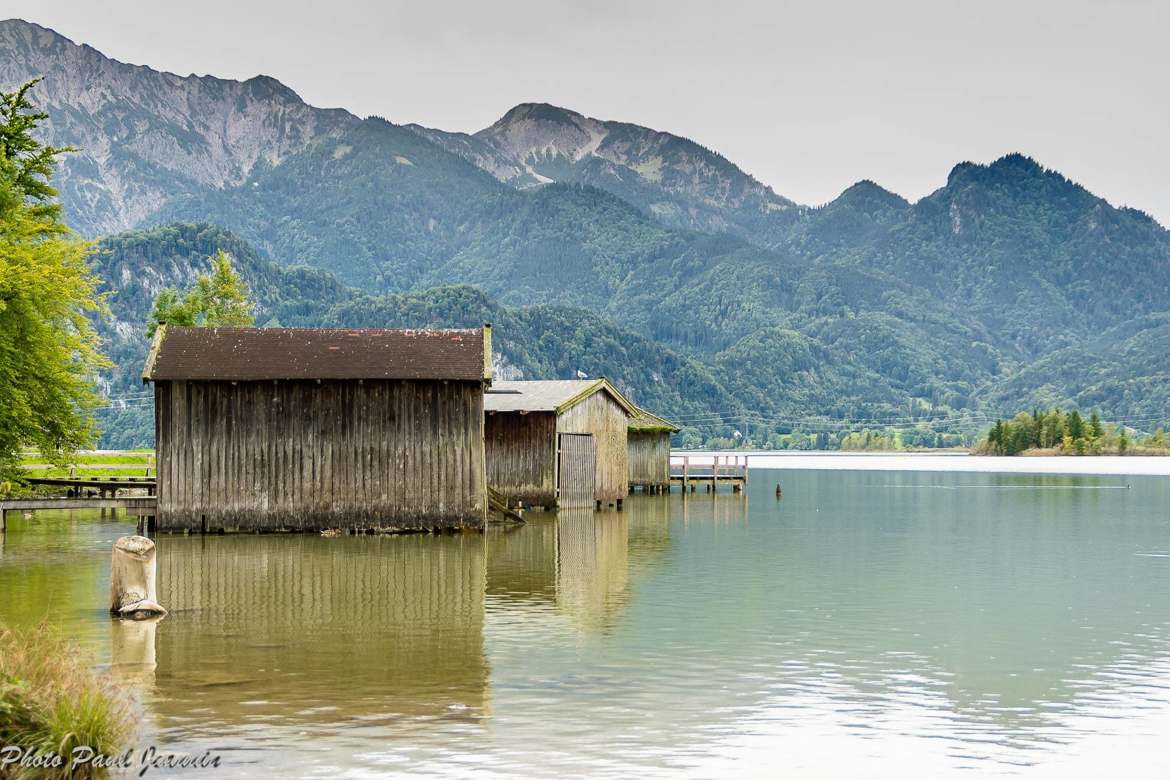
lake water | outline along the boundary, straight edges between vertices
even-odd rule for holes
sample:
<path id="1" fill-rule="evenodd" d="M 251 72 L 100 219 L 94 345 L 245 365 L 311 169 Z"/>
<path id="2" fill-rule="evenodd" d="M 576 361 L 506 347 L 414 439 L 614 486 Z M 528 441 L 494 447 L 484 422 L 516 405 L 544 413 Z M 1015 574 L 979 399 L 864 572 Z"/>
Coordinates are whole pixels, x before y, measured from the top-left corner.
<path id="1" fill-rule="evenodd" d="M 153 743 L 170 752 L 218 751 L 225 768 L 198 776 L 373 777 L 404 775 L 480 776 L 917 777 L 1005 775 L 1027 777 L 1165 777 L 1170 769 L 1170 479 L 1160 477 L 1052 476 L 901 471 L 754 470 L 747 494 L 634 496 L 623 511 L 531 517 L 527 526 L 446 537 L 159 537 L 159 597 L 174 612 L 157 625 L 112 623 L 105 614 L 110 544 L 134 526 L 89 514 L 13 518 L 0 546 L 0 620 L 30 625 L 47 613 L 138 693 L 144 710 L 139 746 Z"/>

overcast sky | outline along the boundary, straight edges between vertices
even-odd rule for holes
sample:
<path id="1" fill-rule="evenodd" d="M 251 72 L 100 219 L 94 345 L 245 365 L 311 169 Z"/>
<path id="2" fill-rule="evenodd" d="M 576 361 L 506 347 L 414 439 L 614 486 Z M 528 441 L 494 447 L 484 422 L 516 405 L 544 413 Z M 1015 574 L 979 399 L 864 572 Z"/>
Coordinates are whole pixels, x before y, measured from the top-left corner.
<path id="1" fill-rule="evenodd" d="M 598 118 L 628 121 L 684 135 L 722 153 L 781 194 L 809 205 L 825 202 L 864 177 L 915 200 L 942 185 L 951 167 L 961 160 L 987 162 L 1015 150 L 1032 156 L 1117 204 L 1138 207 L 1170 224 L 1170 0 L 979 0 L 759 2 L 492 0 L 469 2 L 272 0 L 130 1 L 0 0 L 0 16 L 34 20 L 122 61 L 173 71 L 244 79 L 259 73 L 277 77 L 311 103 L 453 130 L 473 131 L 491 123 L 517 102 L 545 100 Z"/>

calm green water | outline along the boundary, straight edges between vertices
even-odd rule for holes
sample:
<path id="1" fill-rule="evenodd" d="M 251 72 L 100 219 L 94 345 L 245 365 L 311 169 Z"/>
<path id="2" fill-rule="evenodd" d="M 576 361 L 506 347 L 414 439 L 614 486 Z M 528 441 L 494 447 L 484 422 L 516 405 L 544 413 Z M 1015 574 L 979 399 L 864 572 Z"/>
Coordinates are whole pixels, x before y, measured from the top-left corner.
<path id="1" fill-rule="evenodd" d="M 49 614 L 138 692 L 145 710 L 140 742 L 180 752 L 221 751 L 226 767 L 217 776 L 370 777 L 393 775 L 500 776 L 894 776 L 984 775 L 1163 777 L 1170 765 L 1170 479 L 895 472 L 755 471 L 748 495 L 634 496 L 622 512 L 534 516 L 525 528 L 454 537 L 160 537 L 160 600 L 174 612 L 159 624 L 115 624 L 105 616 L 109 548 L 132 524 L 86 515 L 14 519 L 0 549 L 0 620 L 27 625 Z"/>

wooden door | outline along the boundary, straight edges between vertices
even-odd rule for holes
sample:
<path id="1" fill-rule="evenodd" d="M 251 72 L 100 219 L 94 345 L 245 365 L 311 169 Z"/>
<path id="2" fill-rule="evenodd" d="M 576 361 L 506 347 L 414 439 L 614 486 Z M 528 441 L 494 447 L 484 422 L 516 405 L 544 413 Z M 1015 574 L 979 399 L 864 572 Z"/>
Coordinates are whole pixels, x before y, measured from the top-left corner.
<path id="1" fill-rule="evenodd" d="M 562 508 L 590 507 L 594 504 L 596 472 L 596 444 L 592 434 L 568 433 L 559 433 L 558 438 L 558 456 L 557 486 L 558 506 Z"/>

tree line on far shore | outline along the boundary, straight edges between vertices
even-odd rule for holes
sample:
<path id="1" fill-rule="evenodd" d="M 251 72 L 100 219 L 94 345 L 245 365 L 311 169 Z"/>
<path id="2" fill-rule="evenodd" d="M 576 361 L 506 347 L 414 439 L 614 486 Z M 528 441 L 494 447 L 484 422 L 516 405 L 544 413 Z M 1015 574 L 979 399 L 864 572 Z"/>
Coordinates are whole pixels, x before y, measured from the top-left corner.
<path id="1" fill-rule="evenodd" d="M 979 454 L 1002 455 L 1017 455 L 1031 451 L 1068 455 L 1083 455 L 1170 454 L 1166 432 L 1161 426 L 1148 436 L 1139 435 L 1137 431 L 1124 425 L 1104 422 L 1095 410 L 1086 418 L 1078 409 L 1065 412 L 1057 409 L 1018 413 L 1012 420 L 998 420 L 975 450 Z"/>

